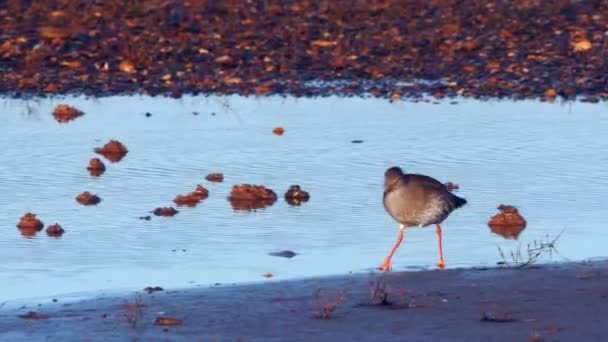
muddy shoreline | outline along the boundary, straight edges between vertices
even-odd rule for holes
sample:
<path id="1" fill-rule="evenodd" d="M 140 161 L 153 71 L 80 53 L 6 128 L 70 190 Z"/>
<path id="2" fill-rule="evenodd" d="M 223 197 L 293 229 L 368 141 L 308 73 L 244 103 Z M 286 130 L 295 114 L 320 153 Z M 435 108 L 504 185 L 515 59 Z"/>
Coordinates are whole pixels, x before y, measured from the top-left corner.
<path id="1" fill-rule="evenodd" d="M 151 341 L 208 341 L 214 339 L 220 341 L 347 340 L 357 336 L 357 340 L 373 341 L 383 338 L 395 338 L 411 340 L 535 340 L 544 341 L 581 339 L 587 341 L 601 341 L 606 331 L 603 319 L 608 311 L 608 260 L 534 266 L 527 269 L 458 269 L 438 271 L 403 272 L 361 274 L 287 281 L 272 281 L 241 285 L 219 285 L 206 288 L 180 290 L 144 291 L 117 296 L 103 297 L 63 304 L 60 296 L 57 302 L 40 305 L 33 303 L 18 309 L 0 309 L 0 338 L 4 340 L 116 340 L 143 339 Z M 158 317 L 179 319 L 179 326 L 161 326 L 153 324 Z M 329 315 L 323 315 L 323 307 L 337 306 Z M 30 318 L 18 318 L 34 310 Z"/>
<path id="2" fill-rule="evenodd" d="M 318 96 L 372 96 L 395 100 L 419 97 L 426 93 L 438 98 L 458 96 L 482 98 L 537 99 L 553 100 L 557 97 L 595 102 L 608 97 L 608 86 L 607 1 L 490 1 L 486 2 L 445 0 L 423 1 L 267 1 L 254 4 L 236 2 L 194 1 L 93 2 L 81 0 L 4 1 L 0 9 L 0 93 L 11 96 L 43 96 L 57 94 L 82 94 L 96 96 L 123 94 L 147 94 L 180 97 L 184 94 L 216 94 Z"/>

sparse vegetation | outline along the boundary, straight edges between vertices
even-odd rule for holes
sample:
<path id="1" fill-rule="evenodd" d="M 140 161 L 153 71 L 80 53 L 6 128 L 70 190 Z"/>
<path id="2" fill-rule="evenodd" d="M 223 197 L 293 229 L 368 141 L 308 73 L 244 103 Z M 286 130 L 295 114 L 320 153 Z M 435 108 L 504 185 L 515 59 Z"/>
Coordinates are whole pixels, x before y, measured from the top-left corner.
<path id="1" fill-rule="evenodd" d="M 385 276 L 381 276 L 370 282 L 370 297 L 371 305 L 378 306 L 386 306 L 395 309 L 407 309 L 421 307 L 416 301 L 415 297 L 403 287 L 394 285 L 393 283 L 389 282 Z"/>
<path id="2" fill-rule="evenodd" d="M 330 319 L 335 310 L 339 308 L 346 300 L 348 291 L 344 289 L 336 290 L 331 290 L 323 288 L 319 288 L 313 293 L 312 305 L 313 317 L 319 319 Z"/>
<path id="3" fill-rule="evenodd" d="M 486 308 L 483 304 L 480 306 L 481 316 L 480 322 L 501 323 L 506 323 L 517 322 L 517 320 L 513 318 L 511 312 L 507 310 L 498 310 L 496 304 L 493 304 L 491 308 Z"/>
<path id="4" fill-rule="evenodd" d="M 533 264 L 543 256 L 548 254 L 550 258 L 555 254 L 565 259 L 567 259 L 560 255 L 555 245 L 558 240 L 561 237 L 563 230 L 554 238 L 550 239 L 548 234 L 545 239 L 539 240 L 535 240 L 531 243 L 533 244 L 527 243 L 525 252 L 522 252 L 522 245 L 520 244 L 515 250 L 511 250 L 508 254 L 503 251 L 499 245 L 498 249 L 502 260 L 499 264 L 507 265 L 512 267 L 523 268 Z"/>
<path id="5" fill-rule="evenodd" d="M 116 314 L 115 317 L 120 320 L 125 320 L 132 328 L 136 328 L 143 317 L 145 304 L 144 305 L 140 295 L 138 295 L 133 302 L 126 302 L 124 305 L 124 310 Z"/>

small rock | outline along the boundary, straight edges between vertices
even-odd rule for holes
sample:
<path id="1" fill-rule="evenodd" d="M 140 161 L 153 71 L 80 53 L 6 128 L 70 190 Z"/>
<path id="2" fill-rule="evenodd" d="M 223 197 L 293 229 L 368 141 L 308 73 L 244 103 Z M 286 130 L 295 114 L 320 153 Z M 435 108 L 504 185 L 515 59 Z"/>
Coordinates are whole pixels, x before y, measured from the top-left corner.
<path id="1" fill-rule="evenodd" d="M 57 224 L 49 225 L 46 229 L 46 234 L 51 237 L 60 237 L 63 235 L 64 231 L 64 230 L 60 225 L 56 223 Z"/>
<path id="2" fill-rule="evenodd" d="M 591 42 L 585 39 L 583 39 L 573 44 L 573 51 L 576 52 L 582 52 L 590 50 L 593 47 Z"/>
<path id="3" fill-rule="evenodd" d="M 179 206 L 188 206 L 193 207 L 197 205 L 200 201 L 206 199 L 208 196 L 208 190 L 201 185 L 197 185 L 196 190 L 186 195 L 179 195 L 175 197 L 174 202 Z"/>
<path id="4" fill-rule="evenodd" d="M 491 217 L 488 224 L 492 232 L 502 236 L 507 239 L 517 239 L 518 235 L 525 229 L 527 222 L 514 206 L 501 204 L 498 208 L 501 212 Z"/>
<path id="5" fill-rule="evenodd" d="M 30 213 L 26 213 L 26 214 L 22 216 L 17 226 L 20 230 L 21 229 L 33 228 L 39 231 L 43 229 L 43 222 L 38 219 L 37 219 L 35 214 Z"/>
<path id="6" fill-rule="evenodd" d="M 56 106 L 53 112 L 53 115 L 56 120 L 61 123 L 65 123 L 75 119 L 80 116 L 84 115 L 84 113 L 71 106 L 63 104 L 59 104 L 61 105 Z"/>
<path id="7" fill-rule="evenodd" d="M 223 174 L 221 173 L 210 173 L 204 178 L 208 181 L 213 182 L 223 182 L 224 178 Z"/>
<path id="8" fill-rule="evenodd" d="M 173 216 L 179 212 L 175 208 L 171 207 L 158 207 L 160 208 L 156 208 L 152 213 L 157 216 L 163 216 L 167 217 L 169 216 Z"/>
<path id="9" fill-rule="evenodd" d="M 233 208 L 239 210 L 250 210 L 261 209 L 274 204 L 277 199 L 276 193 L 272 190 L 265 187 L 266 186 L 258 185 L 243 184 L 241 185 L 234 185 L 228 198 Z"/>
<path id="10" fill-rule="evenodd" d="M 91 205 L 96 205 L 100 203 L 101 201 L 100 197 L 91 193 L 87 191 L 85 191 L 76 197 L 76 201 L 82 205 L 88 206 Z"/>
<path id="11" fill-rule="evenodd" d="M 101 148 L 95 148 L 94 151 L 99 154 L 103 155 L 106 158 L 112 162 L 117 162 L 123 159 L 129 151 L 126 148 L 123 144 L 116 140 L 111 140 Z"/>
<path id="12" fill-rule="evenodd" d="M 154 325 L 161 326 L 174 326 L 181 325 L 182 321 L 179 319 L 167 317 L 157 317 L 154 322 Z"/>
<path id="13" fill-rule="evenodd" d="M 89 165 L 87 166 L 87 170 L 88 170 L 91 176 L 97 177 L 104 173 L 106 168 L 105 167 L 104 163 L 98 158 L 93 158 L 89 160 Z"/>
<path id="14" fill-rule="evenodd" d="M 305 191 L 301 190 L 300 186 L 298 185 L 291 185 L 285 194 L 285 199 L 287 203 L 291 205 L 298 206 L 305 202 L 307 202 L 310 198 L 309 193 Z"/>
<path id="15" fill-rule="evenodd" d="M 121 72 L 128 73 L 135 73 L 136 71 L 134 64 L 130 61 L 126 60 L 120 63 L 118 67 Z"/>

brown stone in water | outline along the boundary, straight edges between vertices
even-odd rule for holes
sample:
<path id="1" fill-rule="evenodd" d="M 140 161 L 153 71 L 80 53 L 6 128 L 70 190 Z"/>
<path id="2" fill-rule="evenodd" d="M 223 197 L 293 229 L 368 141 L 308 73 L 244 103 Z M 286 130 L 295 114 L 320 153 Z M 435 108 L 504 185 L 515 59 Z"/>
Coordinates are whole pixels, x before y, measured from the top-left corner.
<path id="1" fill-rule="evenodd" d="M 177 195 L 173 201 L 179 206 L 186 206 L 193 207 L 197 205 L 200 201 L 206 199 L 208 196 L 208 190 L 201 185 L 197 185 L 196 190 L 186 195 Z"/>
<path id="2" fill-rule="evenodd" d="M 61 237 L 64 232 L 64 230 L 59 224 L 55 223 L 57 224 L 49 225 L 46 229 L 46 234 L 51 237 Z"/>
<path id="3" fill-rule="evenodd" d="M 44 226 L 41 220 L 37 219 L 35 214 L 30 213 L 26 213 L 21 217 L 17 227 L 24 232 L 28 233 L 27 236 L 32 236 L 38 231 L 42 230 Z"/>
<path id="4" fill-rule="evenodd" d="M 89 160 L 89 165 L 87 166 L 87 170 L 88 170 L 91 176 L 97 177 L 104 173 L 105 171 L 105 166 L 103 162 L 98 158 L 93 158 Z"/>
<path id="5" fill-rule="evenodd" d="M 96 205 L 101 202 L 101 198 L 96 195 L 89 193 L 91 192 L 85 191 L 77 196 L 76 199 L 77 202 L 85 206 Z"/>
<path id="6" fill-rule="evenodd" d="M 208 181 L 213 182 L 223 182 L 224 178 L 223 174 L 221 173 L 210 173 L 204 178 Z"/>
<path id="7" fill-rule="evenodd" d="M 300 186 L 298 185 L 291 185 L 284 195 L 286 202 L 291 205 L 298 206 L 305 202 L 307 202 L 310 198 L 310 196 L 308 192 L 301 190 Z"/>
<path id="8" fill-rule="evenodd" d="M 172 207 L 158 207 L 160 208 L 156 208 L 152 213 L 157 216 L 163 216 L 168 217 L 173 216 L 179 212 L 179 211 Z"/>
<path id="9" fill-rule="evenodd" d="M 118 162 L 124 158 L 128 152 L 125 146 L 120 142 L 116 140 L 111 140 L 101 148 L 95 148 L 94 151 L 99 154 L 100 154 L 112 162 Z"/>
<path id="10" fill-rule="evenodd" d="M 56 106 L 52 114 L 56 121 L 62 123 L 66 123 L 74 119 L 85 114 L 81 111 L 75 108 L 64 104 L 59 104 L 61 105 Z"/>
<path id="11" fill-rule="evenodd" d="M 516 239 L 525 228 L 527 223 L 523 217 L 514 206 L 501 204 L 498 208 L 501 212 L 491 217 L 488 224 L 492 232 L 502 236 L 507 239 Z"/>
<path id="12" fill-rule="evenodd" d="M 234 210 L 250 210 L 261 209 L 273 205 L 277 199 L 276 193 L 272 190 L 265 187 L 266 186 L 258 185 L 243 184 L 241 185 L 234 185 L 228 198 Z"/>

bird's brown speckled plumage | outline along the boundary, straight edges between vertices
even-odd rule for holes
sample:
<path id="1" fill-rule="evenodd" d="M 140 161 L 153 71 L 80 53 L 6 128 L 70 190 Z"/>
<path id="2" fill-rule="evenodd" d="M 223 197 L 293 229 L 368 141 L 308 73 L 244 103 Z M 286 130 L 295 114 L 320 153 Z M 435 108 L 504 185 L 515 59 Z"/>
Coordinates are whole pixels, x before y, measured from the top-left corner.
<path id="1" fill-rule="evenodd" d="M 404 174 L 400 167 L 391 167 L 385 173 L 385 185 L 383 202 L 386 210 L 395 220 L 406 227 L 421 226 L 427 226 L 433 224 L 438 224 L 447 218 L 452 211 L 467 203 L 465 199 L 459 197 L 453 194 L 440 182 L 433 178 L 424 175 L 414 174 Z"/>

